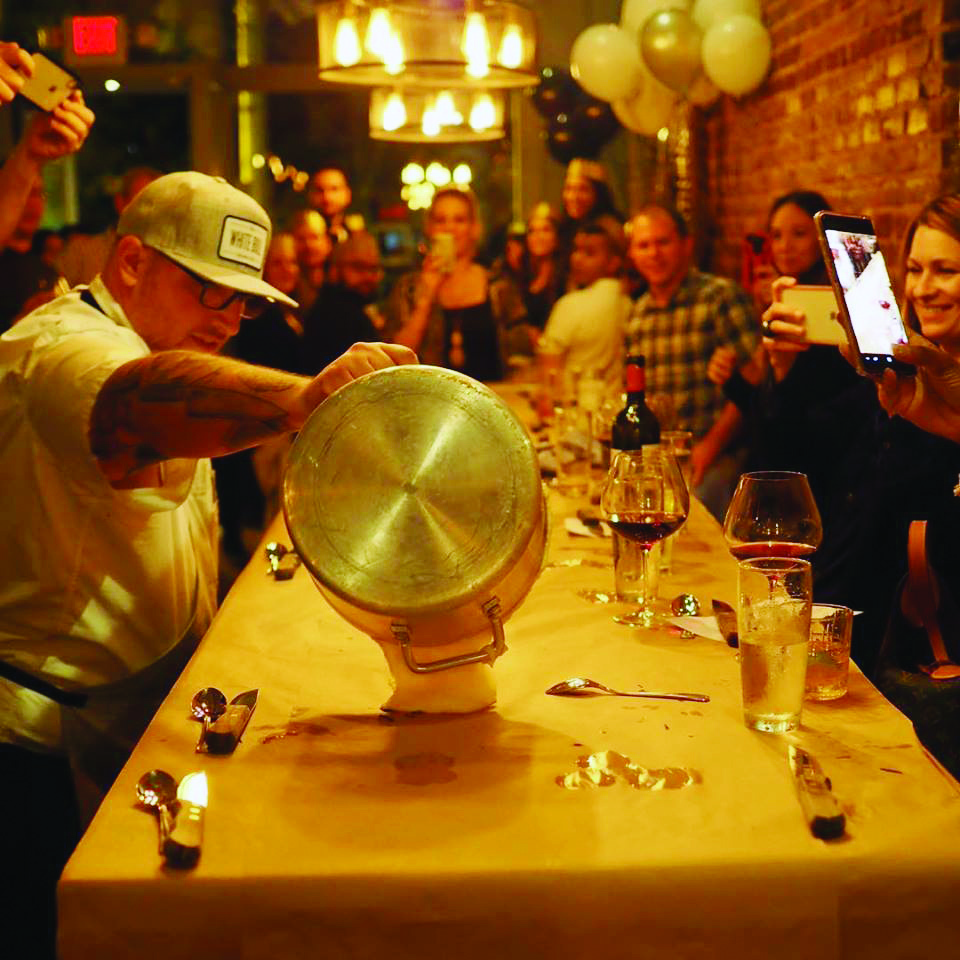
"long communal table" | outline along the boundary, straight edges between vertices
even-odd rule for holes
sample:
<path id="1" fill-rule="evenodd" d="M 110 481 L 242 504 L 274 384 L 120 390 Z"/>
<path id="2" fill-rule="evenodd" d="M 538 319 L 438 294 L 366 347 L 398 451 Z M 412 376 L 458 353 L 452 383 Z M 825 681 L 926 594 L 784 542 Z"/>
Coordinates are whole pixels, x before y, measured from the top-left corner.
<path id="1" fill-rule="evenodd" d="M 470 715 L 386 717 L 378 710 L 391 691 L 380 648 L 332 612 L 303 567 L 286 583 L 269 578 L 260 553 L 238 579 L 200 647 L 109 793 L 63 874 L 58 891 L 62 960 L 89 958 L 280 960 L 288 958 L 644 958 L 925 958 L 950 954 L 960 896 L 960 787 L 924 753 L 908 722 L 854 669 L 846 699 L 807 706 L 798 740 L 821 759 L 847 816 L 847 835 L 833 843 L 814 839 L 802 817 L 783 738 L 747 730 L 742 720 L 736 651 L 720 642 L 671 629 L 633 630 L 612 622 L 613 605 L 588 602 L 578 592 L 613 589 L 609 540 L 570 536 L 562 523 L 578 504 L 551 492 L 552 530 L 544 572 L 506 627 L 509 651 L 495 664 L 496 708 Z M 160 767 L 179 777 L 194 769 L 208 772 L 210 796 L 202 858 L 190 872 L 166 870 L 157 854 L 155 819 L 135 806 L 134 785 L 143 771 Z M 696 503 L 660 592 L 735 601 L 735 568 L 713 519 Z M 257 686 L 260 704 L 236 753 L 225 758 L 194 753 L 198 727 L 188 716 L 193 692 L 211 684 L 231 695 Z M 712 699 L 706 704 L 616 698 L 564 699 L 543 694 L 553 682 L 574 675 L 594 677 L 618 688 L 703 691 Z M 601 787 L 576 776 L 588 756 L 605 758 L 613 782 Z M 279 517 L 267 537 L 290 541 Z"/>

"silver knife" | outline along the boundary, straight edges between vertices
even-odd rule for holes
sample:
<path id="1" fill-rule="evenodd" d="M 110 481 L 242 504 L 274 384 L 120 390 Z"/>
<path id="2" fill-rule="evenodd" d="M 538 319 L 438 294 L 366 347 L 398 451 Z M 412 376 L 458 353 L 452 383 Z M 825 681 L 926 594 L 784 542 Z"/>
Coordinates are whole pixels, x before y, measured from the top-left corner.
<path id="1" fill-rule="evenodd" d="M 731 605 L 722 600 L 712 599 L 712 609 L 722 636 L 728 645 L 732 647 L 738 647 L 738 627 L 736 611 Z"/>
<path id="2" fill-rule="evenodd" d="M 257 705 L 259 693 L 258 688 L 240 694 L 233 698 L 221 715 L 208 726 L 205 737 L 206 751 L 213 754 L 229 754 L 235 750 Z"/>
<path id="3" fill-rule="evenodd" d="M 816 758 L 800 747 L 789 743 L 788 750 L 789 760 L 795 779 L 801 806 L 814 837 L 824 840 L 838 838 L 845 833 L 845 816 L 831 790 L 831 784 Z"/>

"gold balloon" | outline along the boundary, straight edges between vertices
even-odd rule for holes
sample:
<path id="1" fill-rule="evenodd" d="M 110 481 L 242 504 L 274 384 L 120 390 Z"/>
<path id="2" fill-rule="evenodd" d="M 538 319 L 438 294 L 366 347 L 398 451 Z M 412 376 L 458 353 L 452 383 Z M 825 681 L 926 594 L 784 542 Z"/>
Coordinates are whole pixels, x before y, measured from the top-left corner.
<path id="1" fill-rule="evenodd" d="M 681 94 L 685 94 L 701 74 L 701 50 L 702 32 L 687 10 L 675 9 L 665 9 L 653 14 L 645 21 L 640 34 L 640 46 L 643 59 L 652 74 L 665 85 Z"/>

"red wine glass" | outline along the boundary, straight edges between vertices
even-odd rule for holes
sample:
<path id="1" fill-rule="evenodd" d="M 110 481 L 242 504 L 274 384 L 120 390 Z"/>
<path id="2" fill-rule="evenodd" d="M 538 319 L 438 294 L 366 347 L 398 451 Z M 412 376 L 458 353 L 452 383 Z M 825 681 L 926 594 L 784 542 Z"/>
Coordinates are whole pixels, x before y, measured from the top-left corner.
<path id="1" fill-rule="evenodd" d="M 822 541 L 822 525 L 820 516 L 806 476 L 802 473 L 781 471 L 748 472 L 741 476 L 726 513 L 723 528 L 724 536 L 729 549 L 738 560 L 760 557 L 804 558 L 813 553 Z"/>
<path id="2" fill-rule="evenodd" d="M 616 622 L 633 627 L 651 627 L 657 619 L 651 606 L 655 596 L 650 556 L 654 545 L 680 528 L 686 519 L 689 509 L 689 495 L 675 457 L 658 445 L 649 445 L 633 451 L 622 451 L 616 455 L 601 492 L 600 505 L 601 513 L 614 531 L 614 559 L 618 584 L 630 580 L 636 584 L 636 589 L 628 598 L 637 602 L 637 608 L 631 612 L 613 617 Z"/>

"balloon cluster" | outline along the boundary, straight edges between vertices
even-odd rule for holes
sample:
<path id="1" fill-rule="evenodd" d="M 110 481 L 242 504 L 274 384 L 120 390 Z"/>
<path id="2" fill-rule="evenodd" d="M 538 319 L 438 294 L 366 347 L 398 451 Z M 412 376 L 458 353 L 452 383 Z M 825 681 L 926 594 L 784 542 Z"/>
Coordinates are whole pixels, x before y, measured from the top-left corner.
<path id="1" fill-rule="evenodd" d="M 600 150 L 620 129 L 620 125 L 609 103 L 587 93 L 563 67 L 546 67 L 540 71 L 540 82 L 531 95 L 533 105 L 547 121 L 545 137 L 549 151 L 554 158 L 564 164 L 577 157 L 594 158 Z"/>
<path id="2" fill-rule="evenodd" d="M 761 20 L 760 0 L 695 0 L 688 10 L 688 0 L 622 0 L 620 24 L 606 23 L 590 25 L 576 39 L 571 50 L 570 69 L 573 78 L 592 96 L 611 105 L 613 113 L 628 130 L 652 136 L 668 124 L 675 104 L 681 97 L 698 106 L 708 106 L 723 93 L 739 96 L 753 91 L 763 80 L 770 64 L 771 39 Z"/>

